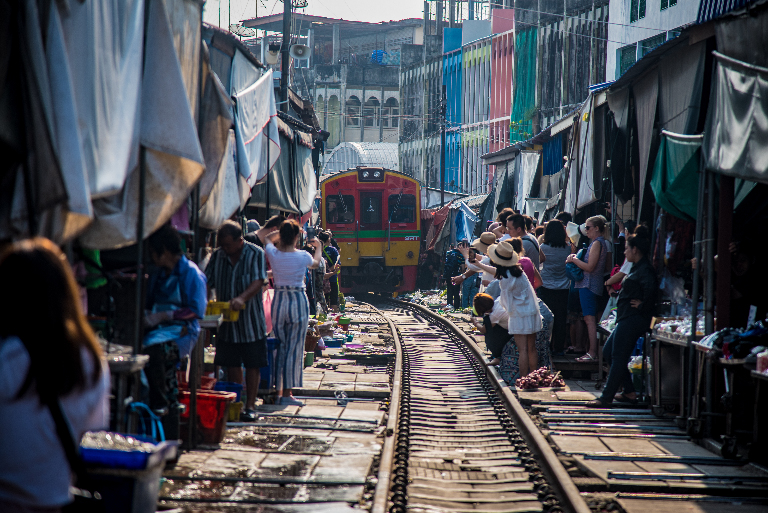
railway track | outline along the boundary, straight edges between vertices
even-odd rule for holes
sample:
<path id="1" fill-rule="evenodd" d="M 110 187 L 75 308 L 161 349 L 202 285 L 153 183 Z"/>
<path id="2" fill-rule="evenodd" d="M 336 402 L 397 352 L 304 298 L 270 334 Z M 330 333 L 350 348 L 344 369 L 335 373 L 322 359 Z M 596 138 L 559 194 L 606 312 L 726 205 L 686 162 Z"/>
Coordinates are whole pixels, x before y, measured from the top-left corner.
<path id="1" fill-rule="evenodd" d="M 489 377 L 482 353 L 452 324 L 415 305 L 393 301 L 378 305 L 391 325 L 398 352 L 394 373 L 387 434 L 372 513 L 397 513 L 442 511 L 454 513 L 473 512 L 572 512 L 585 513 L 590 511 L 552 450 L 511 393 Z"/>

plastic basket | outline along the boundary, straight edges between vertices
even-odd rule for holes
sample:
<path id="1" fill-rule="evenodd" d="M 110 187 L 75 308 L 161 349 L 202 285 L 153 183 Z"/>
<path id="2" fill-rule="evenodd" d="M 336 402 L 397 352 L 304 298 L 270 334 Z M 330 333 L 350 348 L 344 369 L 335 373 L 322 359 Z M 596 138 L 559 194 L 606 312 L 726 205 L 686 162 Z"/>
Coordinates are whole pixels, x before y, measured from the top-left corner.
<path id="1" fill-rule="evenodd" d="M 80 452 L 83 460 L 87 466 L 140 470 L 148 468 L 175 457 L 178 441 L 154 442 L 151 437 L 135 435 L 124 435 L 152 444 L 156 447 L 152 452 L 119 450 L 115 449 L 105 449 L 81 447 Z"/>
<path id="2" fill-rule="evenodd" d="M 202 443 L 217 444 L 223 439 L 226 424 L 228 404 L 235 401 L 237 395 L 232 392 L 226 392 L 197 390 L 197 414 L 198 432 L 201 436 Z M 188 422 L 181 427 L 182 439 L 188 439 L 188 427 L 190 419 L 189 405 L 190 401 L 190 391 L 179 391 L 179 402 L 187 407 L 181 418 Z"/>

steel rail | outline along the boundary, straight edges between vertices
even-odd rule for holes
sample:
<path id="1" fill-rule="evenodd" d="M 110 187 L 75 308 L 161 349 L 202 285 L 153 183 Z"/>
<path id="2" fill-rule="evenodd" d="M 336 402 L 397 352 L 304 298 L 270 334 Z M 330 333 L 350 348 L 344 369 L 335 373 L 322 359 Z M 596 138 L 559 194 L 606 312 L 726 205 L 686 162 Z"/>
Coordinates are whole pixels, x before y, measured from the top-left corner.
<path id="1" fill-rule="evenodd" d="M 377 485 L 376 485 L 371 513 L 386 513 L 389 500 L 389 490 L 391 485 L 396 441 L 396 432 L 399 420 L 401 386 L 402 374 L 402 346 L 398 332 L 393 322 L 378 309 L 369 303 L 368 304 L 388 323 L 395 346 L 395 363 L 388 413 L 387 427 L 384 434 L 385 438 L 380 459 Z"/>
<path id="2" fill-rule="evenodd" d="M 577 487 L 545 438 L 528 415 L 511 390 L 503 381 L 496 370 L 491 368 L 486 368 L 486 377 L 497 393 L 531 451 L 535 454 L 545 476 L 559 497 L 560 503 L 564 510 L 573 513 L 591 513 L 591 510 L 582 497 Z M 422 316 L 444 326 L 462 341 L 479 362 L 485 362 L 485 356 L 476 343 L 465 334 L 461 329 L 448 319 L 438 315 L 423 306 L 394 299 L 386 300 L 400 307 L 416 311 Z M 393 389 L 393 399 L 395 394 Z"/>

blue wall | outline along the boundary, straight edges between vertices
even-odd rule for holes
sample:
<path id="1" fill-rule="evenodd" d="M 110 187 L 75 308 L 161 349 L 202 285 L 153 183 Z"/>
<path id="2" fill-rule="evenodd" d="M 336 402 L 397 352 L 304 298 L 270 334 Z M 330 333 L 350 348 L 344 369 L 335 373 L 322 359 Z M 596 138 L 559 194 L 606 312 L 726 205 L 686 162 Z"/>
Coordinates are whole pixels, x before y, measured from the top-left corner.
<path id="1" fill-rule="evenodd" d="M 447 37 L 450 30 L 452 36 L 459 36 L 454 38 L 458 44 L 457 49 L 443 55 L 443 82 L 446 86 L 446 98 L 447 102 L 446 115 L 446 148 L 443 148 L 446 167 L 446 190 L 454 191 L 461 182 L 460 178 L 461 160 L 461 146 L 462 137 L 461 133 L 462 113 L 462 70 L 461 29 L 447 29 L 445 33 Z M 448 186 L 453 179 L 455 186 Z"/>

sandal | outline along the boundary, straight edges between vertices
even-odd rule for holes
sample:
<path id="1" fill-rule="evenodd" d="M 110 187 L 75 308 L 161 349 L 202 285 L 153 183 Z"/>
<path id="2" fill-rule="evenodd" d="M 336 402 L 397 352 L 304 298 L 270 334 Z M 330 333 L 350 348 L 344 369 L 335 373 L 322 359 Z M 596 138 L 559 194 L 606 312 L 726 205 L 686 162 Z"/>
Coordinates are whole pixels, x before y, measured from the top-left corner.
<path id="1" fill-rule="evenodd" d="M 599 399 L 595 399 L 584 403 L 584 407 L 585 406 L 589 408 L 608 408 L 612 405 L 609 403 L 605 403 L 601 400 Z"/>
<path id="2" fill-rule="evenodd" d="M 614 400 L 616 401 L 629 403 L 634 405 L 638 403 L 638 399 L 635 397 L 636 398 L 631 398 L 623 393 L 620 393 L 615 395 Z"/>
<path id="3" fill-rule="evenodd" d="M 565 354 L 577 354 L 578 352 L 574 346 L 570 346 L 565 350 Z"/>
<path id="4" fill-rule="evenodd" d="M 586 354 L 580 357 L 576 358 L 576 361 L 581 363 L 597 361 L 597 358 L 589 353 L 586 353 Z"/>

